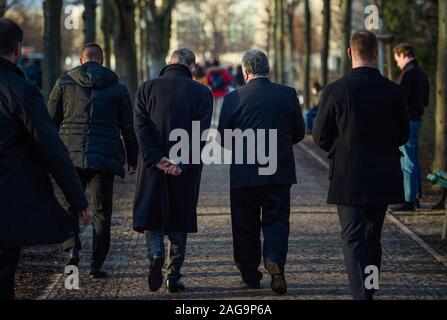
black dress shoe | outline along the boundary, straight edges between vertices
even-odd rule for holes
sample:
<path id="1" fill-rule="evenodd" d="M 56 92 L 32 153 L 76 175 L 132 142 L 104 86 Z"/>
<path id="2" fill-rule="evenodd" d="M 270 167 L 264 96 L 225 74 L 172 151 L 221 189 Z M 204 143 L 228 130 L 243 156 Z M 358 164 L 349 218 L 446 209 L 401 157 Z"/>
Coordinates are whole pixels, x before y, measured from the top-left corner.
<path id="1" fill-rule="evenodd" d="M 412 212 L 416 211 L 416 208 L 415 203 L 411 202 L 407 202 L 401 205 L 393 206 L 390 208 L 391 212 Z"/>
<path id="2" fill-rule="evenodd" d="M 269 273 L 271 276 L 271 289 L 276 293 L 282 295 L 286 293 L 287 291 L 287 285 L 284 274 L 280 267 L 275 263 L 274 262 L 270 262 L 266 264 L 266 268 Z"/>
<path id="3" fill-rule="evenodd" d="M 151 291 L 154 292 L 158 291 L 162 285 L 163 281 L 163 277 L 162 270 L 164 263 L 164 259 L 160 257 L 154 257 L 154 258 L 151 262 L 149 269 L 148 278 L 148 284 Z"/>
<path id="4" fill-rule="evenodd" d="M 99 270 L 100 269 L 91 269 L 90 272 L 90 279 L 99 279 L 106 278 L 108 276 L 107 272 Z"/>
<path id="5" fill-rule="evenodd" d="M 258 283 L 253 283 L 251 284 L 247 283 L 243 280 L 240 281 L 240 286 L 238 286 L 242 289 L 247 289 L 251 290 L 256 289 L 260 289 L 260 285 L 259 281 Z"/>
<path id="6" fill-rule="evenodd" d="M 186 291 L 186 287 L 185 286 L 180 280 L 175 282 L 171 280 L 167 280 L 167 292 L 170 293 L 181 293 Z"/>
<path id="7" fill-rule="evenodd" d="M 79 264 L 80 259 L 79 256 L 79 252 L 78 250 L 73 248 L 69 250 L 69 257 L 67 261 L 66 266 L 76 266 L 76 268 Z"/>

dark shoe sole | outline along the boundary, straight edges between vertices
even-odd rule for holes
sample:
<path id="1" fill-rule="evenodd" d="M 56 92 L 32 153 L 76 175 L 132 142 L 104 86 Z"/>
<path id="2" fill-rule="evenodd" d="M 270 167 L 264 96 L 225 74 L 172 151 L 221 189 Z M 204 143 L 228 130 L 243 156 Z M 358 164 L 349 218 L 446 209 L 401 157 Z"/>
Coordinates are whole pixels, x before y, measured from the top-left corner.
<path id="1" fill-rule="evenodd" d="M 167 288 L 167 292 L 170 293 L 174 294 L 177 293 L 184 293 L 186 290 L 186 288 Z"/>
<path id="2" fill-rule="evenodd" d="M 276 263 L 270 262 L 271 263 L 267 263 L 266 268 L 269 273 L 271 276 L 271 289 L 276 293 L 282 295 L 286 293 L 287 291 L 287 284 L 284 275 L 279 267 Z"/>
<path id="3" fill-rule="evenodd" d="M 239 286 L 238 288 L 248 290 L 254 290 L 259 289 L 261 288 L 260 284 L 248 284 L 242 281 Z"/>
<path id="4" fill-rule="evenodd" d="M 155 258 L 151 264 L 150 269 L 148 276 L 148 283 L 149 287 L 152 292 L 155 292 L 159 290 L 163 283 L 163 277 L 162 270 L 164 263 L 164 259 L 160 258 Z"/>

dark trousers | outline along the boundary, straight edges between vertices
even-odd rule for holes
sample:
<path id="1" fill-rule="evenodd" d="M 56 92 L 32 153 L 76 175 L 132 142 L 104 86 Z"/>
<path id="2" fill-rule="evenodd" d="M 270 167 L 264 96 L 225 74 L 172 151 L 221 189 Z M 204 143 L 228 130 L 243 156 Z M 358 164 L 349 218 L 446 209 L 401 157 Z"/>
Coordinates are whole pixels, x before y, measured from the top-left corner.
<path id="1" fill-rule="evenodd" d="M 15 275 L 20 255 L 20 247 L 15 247 L 13 248 L 0 248 L 0 300 L 14 300 Z"/>
<path id="2" fill-rule="evenodd" d="M 371 300 L 375 290 L 367 290 L 365 286 L 365 279 L 370 274 L 365 274 L 366 267 L 372 265 L 377 267 L 380 272 L 382 255 L 381 240 L 381 235 L 387 208 L 386 204 L 381 206 L 368 206 L 364 207 L 344 206 L 338 206 L 338 211 L 342 232 L 342 238 L 344 245 L 344 257 L 350 283 L 352 293 L 354 300 Z"/>
<path id="3" fill-rule="evenodd" d="M 235 262 L 238 268 L 241 272 L 242 278 L 247 284 L 255 284 L 259 282 L 262 276 L 258 269 L 261 261 L 262 252 L 265 266 L 270 262 L 276 263 L 283 273 L 288 249 L 288 240 L 290 225 L 289 221 L 290 215 L 290 185 L 269 185 L 258 187 L 235 189 L 231 191 L 231 209 L 234 255 Z M 261 241 L 260 234 L 262 229 L 264 237 L 263 251 L 261 251 Z"/>
<path id="4" fill-rule="evenodd" d="M 110 244 L 110 234 L 112 213 L 113 201 L 113 192 L 114 174 L 110 173 L 97 172 L 91 170 L 77 169 L 81 181 L 83 185 L 84 189 L 89 186 L 92 198 L 92 209 L 93 215 L 92 219 L 93 227 L 93 244 L 91 262 L 92 268 L 100 269 L 105 260 L 109 250 Z M 74 225 L 76 236 L 64 242 L 63 247 L 65 251 L 75 248 L 81 250 L 82 248 L 79 236 L 79 223 L 76 218 Z M 71 207 L 69 210 L 72 211 Z"/>

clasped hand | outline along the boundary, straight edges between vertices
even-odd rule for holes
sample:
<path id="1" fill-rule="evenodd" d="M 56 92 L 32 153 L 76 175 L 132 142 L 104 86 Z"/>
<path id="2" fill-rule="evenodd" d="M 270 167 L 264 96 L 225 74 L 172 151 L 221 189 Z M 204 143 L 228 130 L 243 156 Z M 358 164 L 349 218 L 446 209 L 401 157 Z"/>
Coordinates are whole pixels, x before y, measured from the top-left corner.
<path id="1" fill-rule="evenodd" d="M 160 160 L 160 162 L 155 167 L 166 174 L 174 176 L 179 176 L 182 172 L 182 171 L 178 165 L 172 160 L 167 158 L 164 158 Z"/>

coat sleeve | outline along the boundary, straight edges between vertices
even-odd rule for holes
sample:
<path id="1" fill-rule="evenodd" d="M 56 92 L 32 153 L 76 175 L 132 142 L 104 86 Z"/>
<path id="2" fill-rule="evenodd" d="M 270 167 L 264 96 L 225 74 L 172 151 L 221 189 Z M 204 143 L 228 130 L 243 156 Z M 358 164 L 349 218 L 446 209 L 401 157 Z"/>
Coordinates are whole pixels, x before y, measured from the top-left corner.
<path id="1" fill-rule="evenodd" d="M 395 126 L 397 134 L 397 141 L 399 146 L 405 145 L 408 141 L 410 137 L 410 121 L 408 109 L 406 103 L 407 100 L 405 90 L 399 88 L 400 92 L 395 104 L 394 113 L 393 117 L 396 123 Z"/>
<path id="2" fill-rule="evenodd" d="M 221 141 L 220 140 L 220 144 L 224 149 L 225 147 L 225 134 L 224 134 L 226 129 L 233 130 L 233 106 L 234 102 L 232 97 L 236 94 L 237 94 L 237 91 L 233 91 L 232 93 L 228 94 L 224 97 L 224 100 L 221 109 L 218 126 L 218 130 Z M 232 151 L 231 149 L 228 150 Z"/>
<path id="3" fill-rule="evenodd" d="M 211 92 L 208 88 L 204 87 L 203 90 L 203 97 L 196 116 L 194 121 L 200 121 L 200 136 L 202 136 L 203 132 L 209 129 L 210 128 L 213 109 L 213 100 Z M 202 142 L 201 147 L 202 150 L 206 142 Z"/>
<path id="4" fill-rule="evenodd" d="M 149 102 L 147 89 L 148 83 L 144 83 L 140 88 L 137 95 L 134 119 L 136 135 L 138 142 L 140 152 L 145 166 L 150 167 L 157 165 L 164 156 L 165 156 L 160 146 L 157 132 L 155 126 L 148 113 L 147 106 Z"/>
<path id="5" fill-rule="evenodd" d="M 138 150 L 138 144 L 134 128 L 133 120 L 133 114 L 132 105 L 129 94 L 127 88 L 123 86 L 122 98 L 118 108 L 119 126 L 124 142 L 126 153 L 127 161 L 129 165 L 133 166 L 137 166 Z"/>
<path id="6" fill-rule="evenodd" d="M 60 80 L 59 78 L 50 94 L 48 102 L 48 110 L 50 115 L 58 130 L 60 130 L 60 127 L 63 121 L 63 105 L 62 90 Z"/>
<path id="7" fill-rule="evenodd" d="M 332 98 L 331 92 L 331 88 L 329 85 L 323 92 L 319 103 L 318 112 L 317 116 L 315 120 L 313 131 L 313 137 L 314 141 L 319 147 L 328 152 L 331 150 L 338 135 L 338 131 L 336 121 L 336 116 L 335 107 Z"/>
<path id="8" fill-rule="evenodd" d="M 29 134 L 31 140 L 39 155 L 43 160 L 49 173 L 51 174 L 65 196 L 69 204 L 78 212 L 85 210 L 88 206 L 86 196 L 78 175 L 66 149 L 46 108 L 41 93 L 33 86 L 29 86 L 28 92 L 24 97 L 22 103 L 18 109 L 18 117 Z"/>
<path id="9" fill-rule="evenodd" d="M 295 103 L 293 108 L 292 129 L 292 142 L 294 145 L 298 143 L 304 139 L 305 135 L 305 125 L 303 116 L 300 104 L 298 99 L 297 94 L 295 89 L 293 89 L 293 98 Z"/>

